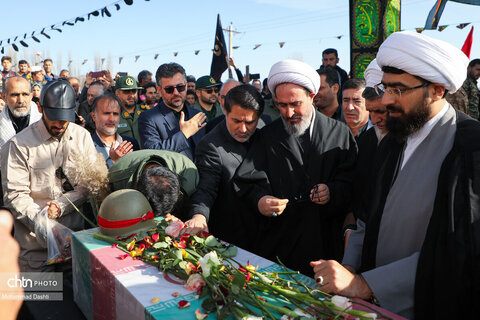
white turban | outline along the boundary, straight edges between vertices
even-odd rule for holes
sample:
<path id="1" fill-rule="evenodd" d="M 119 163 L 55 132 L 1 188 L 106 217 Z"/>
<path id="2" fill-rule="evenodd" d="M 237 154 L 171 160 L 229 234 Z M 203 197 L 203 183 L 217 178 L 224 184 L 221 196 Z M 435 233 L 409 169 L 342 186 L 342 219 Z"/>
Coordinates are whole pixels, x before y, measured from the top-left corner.
<path id="1" fill-rule="evenodd" d="M 366 69 L 364 73 L 364 77 L 366 81 L 366 87 L 373 87 L 381 82 L 383 75 L 383 73 L 381 69 L 378 65 L 376 59 L 373 59 Z"/>
<path id="2" fill-rule="evenodd" d="M 303 87 L 313 93 L 317 93 L 320 87 L 320 78 L 315 69 L 303 62 L 295 60 L 282 60 L 282 61 L 275 63 L 271 68 L 268 78 L 268 87 L 271 93 L 275 95 L 275 89 L 277 85 L 284 83 L 293 83 Z"/>
<path id="3" fill-rule="evenodd" d="M 387 66 L 394 67 L 402 70 L 410 74 L 420 77 L 433 83 L 438 83 L 443 84 L 450 93 L 456 92 L 462 85 L 467 75 L 467 68 L 469 61 L 464 53 L 447 42 L 439 40 L 411 31 L 404 31 L 402 32 L 396 32 L 389 36 L 382 44 L 379 49 L 376 59 L 380 68 Z"/>

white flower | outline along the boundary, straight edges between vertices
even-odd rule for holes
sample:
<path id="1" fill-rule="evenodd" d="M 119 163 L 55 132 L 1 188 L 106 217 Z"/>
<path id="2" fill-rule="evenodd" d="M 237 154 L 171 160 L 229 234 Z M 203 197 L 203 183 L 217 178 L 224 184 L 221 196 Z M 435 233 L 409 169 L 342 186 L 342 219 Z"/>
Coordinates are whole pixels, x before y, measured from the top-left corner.
<path id="1" fill-rule="evenodd" d="M 342 296 L 336 295 L 331 298 L 331 302 L 337 307 L 343 310 L 350 309 L 352 305 L 348 298 Z"/>
<path id="2" fill-rule="evenodd" d="M 365 318 L 373 319 L 377 319 L 377 314 L 375 313 L 368 313 L 361 315 Z"/>
<path id="3" fill-rule="evenodd" d="M 210 275 L 210 268 L 213 266 L 217 266 L 221 264 L 218 258 L 216 251 L 211 251 L 203 257 L 199 259 L 199 262 L 204 276 L 207 277 Z"/>
<path id="4" fill-rule="evenodd" d="M 251 315 L 249 315 L 247 316 L 242 318 L 242 320 L 261 320 L 264 318 Z"/>

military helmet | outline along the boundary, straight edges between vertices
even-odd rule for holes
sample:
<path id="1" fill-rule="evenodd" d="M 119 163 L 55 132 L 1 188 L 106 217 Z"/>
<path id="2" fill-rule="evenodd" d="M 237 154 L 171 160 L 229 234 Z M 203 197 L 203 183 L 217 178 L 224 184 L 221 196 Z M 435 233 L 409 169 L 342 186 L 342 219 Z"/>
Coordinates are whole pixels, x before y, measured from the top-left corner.
<path id="1" fill-rule="evenodd" d="M 157 225 L 155 224 L 153 210 L 150 204 L 143 194 L 136 190 L 130 189 L 124 189 L 113 192 L 103 200 L 98 213 L 98 219 L 99 229 L 101 233 L 110 236 L 128 236 L 137 232 L 153 228 Z"/>

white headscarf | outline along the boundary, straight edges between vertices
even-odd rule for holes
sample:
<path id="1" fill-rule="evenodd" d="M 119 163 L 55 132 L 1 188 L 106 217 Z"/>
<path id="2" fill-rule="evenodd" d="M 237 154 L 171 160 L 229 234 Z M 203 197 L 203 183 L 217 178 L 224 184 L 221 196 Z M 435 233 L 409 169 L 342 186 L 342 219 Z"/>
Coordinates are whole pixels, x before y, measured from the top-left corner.
<path id="1" fill-rule="evenodd" d="M 295 60 L 282 60 L 282 61 L 275 63 L 271 68 L 268 78 L 268 88 L 274 95 L 276 86 L 282 83 L 293 83 L 303 87 L 313 93 L 317 93 L 320 87 L 320 78 L 315 69 L 303 62 Z"/>
<path id="2" fill-rule="evenodd" d="M 394 67 L 402 70 L 410 74 L 420 77 L 433 83 L 438 83 L 443 84 L 450 93 L 456 92 L 462 85 L 467 75 L 467 68 L 469 61 L 464 53 L 447 42 L 439 40 L 411 31 L 395 32 L 385 40 L 380 47 L 376 59 L 380 68 L 387 66 Z"/>
<path id="3" fill-rule="evenodd" d="M 373 87 L 381 82 L 383 75 L 383 73 L 381 69 L 378 65 L 376 59 L 373 59 L 366 69 L 364 73 L 364 77 L 366 81 L 366 87 Z"/>

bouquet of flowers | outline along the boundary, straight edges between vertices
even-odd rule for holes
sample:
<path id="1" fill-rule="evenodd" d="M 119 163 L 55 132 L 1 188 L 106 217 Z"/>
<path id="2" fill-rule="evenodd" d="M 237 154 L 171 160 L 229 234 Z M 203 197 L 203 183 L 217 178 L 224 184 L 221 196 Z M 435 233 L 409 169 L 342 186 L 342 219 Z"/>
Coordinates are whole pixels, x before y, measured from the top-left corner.
<path id="1" fill-rule="evenodd" d="M 94 234 L 95 238 L 108 242 L 126 253 L 120 258 L 132 257 L 140 259 L 180 278 L 186 280 L 185 288 L 197 292 L 199 299 L 203 299 L 202 310 L 197 309 L 195 313 L 196 319 L 204 319 L 210 313 L 215 312 L 218 319 L 224 319 L 231 315 L 238 319 L 260 319 L 264 318 L 279 319 L 319 318 L 324 319 L 377 319 L 377 313 L 352 310 L 352 300 L 338 296 L 331 296 L 318 290 L 309 288 L 294 277 L 300 273 L 291 271 L 284 267 L 281 272 L 261 272 L 250 264 L 244 265 L 234 260 L 237 253 L 237 247 L 222 242 L 206 232 L 202 232 L 196 235 L 186 234 L 180 235 L 184 225 L 179 219 L 169 218 L 159 223 L 156 228 L 143 233 L 135 234 L 123 239 Z M 187 301 L 183 300 L 178 303 L 178 308 L 186 308 L 191 304 Z"/>

